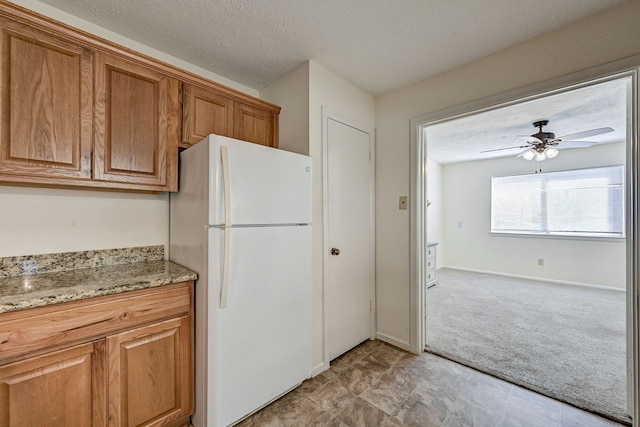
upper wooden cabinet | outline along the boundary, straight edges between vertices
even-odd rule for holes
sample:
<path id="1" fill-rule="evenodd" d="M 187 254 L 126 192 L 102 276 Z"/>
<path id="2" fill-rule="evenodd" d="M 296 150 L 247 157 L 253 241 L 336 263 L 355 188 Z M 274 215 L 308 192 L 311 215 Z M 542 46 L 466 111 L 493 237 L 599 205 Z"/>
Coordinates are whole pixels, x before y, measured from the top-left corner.
<path id="1" fill-rule="evenodd" d="M 234 120 L 234 137 L 243 140 L 267 146 L 278 147 L 278 115 L 259 107 L 236 102 Z"/>
<path id="2" fill-rule="evenodd" d="M 234 100 L 215 92 L 206 89 L 185 84 L 183 88 L 183 136 L 182 141 L 184 145 L 188 146 L 199 142 L 210 134 L 214 133 L 219 135 L 233 137 L 234 104 Z"/>
<path id="3" fill-rule="evenodd" d="M 180 136 L 179 129 L 180 94 L 178 81 L 160 73 L 102 53 L 95 53 L 95 98 L 94 179 L 109 182 L 119 182 L 137 185 L 147 185 L 160 190 L 177 190 L 175 179 L 177 168 L 177 147 Z"/>
<path id="4" fill-rule="evenodd" d="M 0 48 L 2 54 L 0 96 L 0 174 L 21 177 L 91 179 L 92 100 L 92 53 L 80 46 L 36 32 L 19 33 L 6 27 L 17 27 L 7 22 L 0 21 L 5 28 L 0 29 Z"/>
<path id="5" fill-rule="evenodd" d="M 208 135 L 213 133 L 272 147 L 278 148 L 278 121 L 280 108 L 260 100 L 248 99 L 234 99 L 232 94 L 218 92 L 212 89 L 185 84 L 183 88 L 183 137 L 181 146 L 186 147 L 199 142 Z"/>
<path id="6" fill-rule="evenodd" d="M 0 182 L 48 186 L 103 188 L 154 192 L 177 191 L 178 147 L 189 147 L 213 133 L 278 148 L 279 107 L 72 27 L 8 2 L 0 1 Z"/>
<path id="7" fill-rule="evenodd" d="M 56 37 L 0 18 L 0 49 L 3 60 L 0 66 L 0 181 L 61 186 L 99 187 L 149 191 L 177 191 L 177 147 L 180 140 L 180 82 L 156 70 L 100 52 L 95 52 L 63 37 Z"/>

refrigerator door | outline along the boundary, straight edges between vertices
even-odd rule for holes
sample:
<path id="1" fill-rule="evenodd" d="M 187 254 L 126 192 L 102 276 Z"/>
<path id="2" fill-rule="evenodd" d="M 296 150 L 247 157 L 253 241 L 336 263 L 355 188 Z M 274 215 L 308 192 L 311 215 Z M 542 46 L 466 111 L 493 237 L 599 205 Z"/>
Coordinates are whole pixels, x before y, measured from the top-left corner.
<path id="1" fill-rule="evenodd" d="M 226 426 L 244 417 L 270 402 L 311 376 L 311 330 L 311 226 L 284 226 L 280 227 L 253 227 L 222 230 L 214 228 L 208 230 L 209 241 L 208 346 L 208 411 L 211 425 Z M 226 308 L 220 309 L 220 285 L 222 278 L 222 255 L 226 233 L 231 233 L 229 238 L 230 260 L 228 303 Z M 212 416 L 217 422 L 211 424 Z"/>
<path id="2" fill-rule="evenodd" d="M 203 143 L 209 144 L 208 156 L 211 173 L 209 188 L 210 193 L 209 200 L 210 205 L 208 225 L 221 225 L 227 222 L 234 225 L 311 223 L 311 157 L 211 134 Z M 228 160 L 223 168 L 221 146 L 227 146 Z M 225 204 L 230 200 L 231 220 L 226 222 Z M 225 176 L 228 176 L 228 191 L 225 191 Z"/>

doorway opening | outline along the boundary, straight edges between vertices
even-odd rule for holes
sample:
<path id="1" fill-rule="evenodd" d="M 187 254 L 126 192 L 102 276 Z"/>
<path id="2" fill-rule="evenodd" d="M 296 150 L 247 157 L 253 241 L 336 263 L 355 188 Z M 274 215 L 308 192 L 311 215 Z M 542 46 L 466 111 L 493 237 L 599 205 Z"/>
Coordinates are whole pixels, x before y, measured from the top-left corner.
<path id="1" fill-rule="evenodd" d="M 481 106 L 476 105 L 413 120 L 416 163 L 414 170 L 416 244 L 412 246 L 415 281 L 416 342 L 419 350 L 426 348 L 506 379 L 567 402 L 627 422 L 633 411 L 633 386 L 634 333 L 633 318 L 638 309 L 633 304 L 638 291 L 634 261 L 638 246 L 633 220 L 636 216 L 637 182 L 635 90 L 635 70 L 571 85 L 564 82 L 553 89 L 526 96 L 514 96 L 507 102 L 493 99 Z M 624 199 L 625 237 L 571 236 L 520 231 L 500 232 L 493 226 L 496 200 L 492 200 L 492 177 L 535 175 L 539 178 L 551 172 L 591 169 L 605 165 L 623 165 L 626 186 Z M 548 348 L 545 354 L 543 345 L 562 335 L 537 329 L 534 321 L 520 318 L 526 307 L 510 307 L 504 319 L 500 310 L 516 298 L 508 290 L 527 291 L 538 281 L 532 295 L 543 297 L 538 307 L 549 308 L 563 298 L 552 296 L 562 289 L 617 294 L 611 307 L 621 319 L 603 319 L 605 327 L 584 335 L 591 340 L 616 323 L 618 352 L 617 368 L 623 379 L 617 392 L 617 406 L 603 408 L 583 396 L 561 396 L 568 391 L 561 387 L 559 393 L 544 384 L 545 369 L 535 361 L 547 358 L 558 349 Z M 557 158 L 528 161 L 523 158 L 531 135 L 539 130 L 530 125 L 549 119 L 548 129 L 559 135 L 577 135 L 595 144 L 582 144 L 584 149 L 559 142 Z M 532 348 L 544 352 L 524 369 L 527 358 L 534 352 L 502 348 L 504 337 L 495 333 L 504 328 L 515 327 L 520 320 L 525 323 L 514 334 L 520 338 L 523 330 L 531 333 Z M 477 343 L 488 344 L 484 349 L 474 349 L 484 356 L 487 348 L 495 350 L 496 366 L 468 356 Z M 472 311 L 466 326 L 453 322 L 465 318 L 462 312 L 444 320 L 431 318 L 443 307 L 450 314 L 453 308 Z M 581 131 L 609 127 L 598 123 L 611 122 L 613 131 L 594 136 Z M 525 373 L 521 378 L 494 369 L 514 365 L 514 372 Z M 520 186 L 514 197 L 534 197 Z M 566 296 L 569 306 L 581 306 L 574 303 L 583 296 Z M 436 260 L 429 259 L 434 243 L 438 243 Z M 555 325 L 569 320 L 560 316 L 548 323 Z M 594 273 L 599 256 L 605 270 Z M 436 270 L 436 283 L 430 268 L 433 263 L 443 270 Z M 456 282 L 466 285 L 447 295 Z M 486 319 L 490 334 L 479 331 Z M 567 311 L 556 307 L 556 315 Z M 437 333 L 444 331 L 449 342 Z M 614 114 L 606 118 L 603 112 Z"/>

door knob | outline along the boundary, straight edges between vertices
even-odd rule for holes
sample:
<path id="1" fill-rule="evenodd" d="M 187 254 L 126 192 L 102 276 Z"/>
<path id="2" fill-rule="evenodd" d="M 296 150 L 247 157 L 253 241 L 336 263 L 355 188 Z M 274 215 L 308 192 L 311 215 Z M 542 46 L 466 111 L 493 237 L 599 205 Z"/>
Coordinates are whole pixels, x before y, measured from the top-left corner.
<path id="1" fill-rule="evenodd" d="M 337 248 L 332 248 L 330 253 L 332 254 L 330 255 L 334 255 L 336 256 L 340 254 L 340 250 Z"/>

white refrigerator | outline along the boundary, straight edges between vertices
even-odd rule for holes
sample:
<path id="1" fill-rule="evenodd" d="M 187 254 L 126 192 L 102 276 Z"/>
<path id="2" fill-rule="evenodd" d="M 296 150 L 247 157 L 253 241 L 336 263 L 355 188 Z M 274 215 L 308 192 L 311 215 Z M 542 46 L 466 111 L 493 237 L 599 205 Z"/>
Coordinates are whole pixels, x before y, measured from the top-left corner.
<path id="1" fill-rule="evenodd" d="M 170 195 L 170 259 L 198 273 L 195 290 L 195 414 L 191 419 L 196 427 L 219 427 L 232 425 L 298 385 L 311 375 L 312 364 L 311 345 L 312 326 L 311 301 L 311 157 L 211 134 L 203 141 L 183 151 L 180 156 L 179 192 Z"/>

